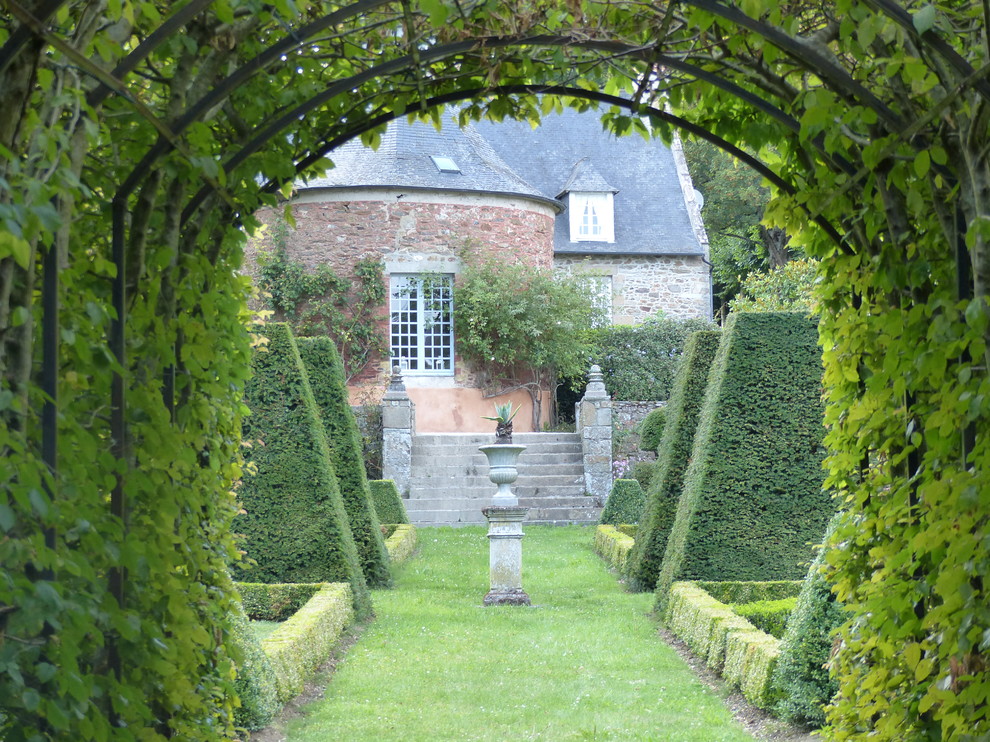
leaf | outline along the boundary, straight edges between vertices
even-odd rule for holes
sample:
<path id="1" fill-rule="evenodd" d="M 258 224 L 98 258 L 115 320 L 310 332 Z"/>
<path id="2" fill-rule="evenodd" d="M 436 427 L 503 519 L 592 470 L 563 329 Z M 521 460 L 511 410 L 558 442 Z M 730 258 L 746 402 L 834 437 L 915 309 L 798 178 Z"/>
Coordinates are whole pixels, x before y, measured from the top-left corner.
<path id="1" fill-rule="evenodd" d="M 17 264 L 24 269 L 28 269 L 31 251 L 30 245 L 25 239 L 18 237 L 7 231 L 0 231 L 0 259 L 12 256 Z"/>
<path id="2" fill-rule="evenodd" d="M 923 34 L 933 27 L 936 19 L 936 9 L 934 5 L 927 5 L 912 15 L 912 23 L 919 34 Z"/>
<path id="3" fill-rule="evenodd" d="M 919 178 L 922 178 L 926 176 L 930 169 L 931 163 L 931 158 L 929 153 L 927 150 L 923 150 L 917 154 L 914 160 L 914 171 Z"/>

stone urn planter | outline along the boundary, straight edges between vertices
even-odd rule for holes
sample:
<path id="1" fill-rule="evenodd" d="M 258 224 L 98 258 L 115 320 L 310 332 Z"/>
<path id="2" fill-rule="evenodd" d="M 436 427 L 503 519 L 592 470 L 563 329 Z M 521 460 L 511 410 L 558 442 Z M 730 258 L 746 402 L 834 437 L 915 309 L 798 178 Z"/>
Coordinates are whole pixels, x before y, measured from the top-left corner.
<path id="1" fill-rule="evenodd" d="M 489 525 L 488 535 L 490 546 L 490 591 L 484 596 L 483 605 L 530 605 L 530 598 L 522 589 L 521 571 L 522 561 L 522 523 L 529 509 L 519 507 L 517 498 L 510 486 L 518 477 L 517 460 L 527 446 L 512 444 L 512 418 L 515 414 L 510 404 L 496 406 L 496 416 L 488 418 L 497 422 L 496 443 L 479 447 L 487 457 L 489 464 L 489 479 L 499 487 L 492 499 L 492 506 L 482 510 Z"/>

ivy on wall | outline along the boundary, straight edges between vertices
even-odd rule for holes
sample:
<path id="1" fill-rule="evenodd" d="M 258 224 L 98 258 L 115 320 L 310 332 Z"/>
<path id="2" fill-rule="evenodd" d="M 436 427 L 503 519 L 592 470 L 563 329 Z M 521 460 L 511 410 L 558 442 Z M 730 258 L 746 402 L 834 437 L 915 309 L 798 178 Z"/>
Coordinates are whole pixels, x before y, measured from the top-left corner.
<path id="1" fill-rule="evenodd" d="M 259 287 L 275 319 L 288 322 L 297 336 L 304 337 L 328 336 L 333 340 L 342 359 L 347 380 L 351 380 L 370 365 L 388 356 L 388 346 L 384 331 L 385 318 L 383 308 L 387 297 L 382 262 L 374 259 L 363 259 L 355 263 L 352 276 L 346 277 L 337 274 L 326 264 L 318 265 L 314 272 L 289 256 L 287 246 L 291 226 L 280 216 L 270 226 L 272 249 L 259 252 Z"/>

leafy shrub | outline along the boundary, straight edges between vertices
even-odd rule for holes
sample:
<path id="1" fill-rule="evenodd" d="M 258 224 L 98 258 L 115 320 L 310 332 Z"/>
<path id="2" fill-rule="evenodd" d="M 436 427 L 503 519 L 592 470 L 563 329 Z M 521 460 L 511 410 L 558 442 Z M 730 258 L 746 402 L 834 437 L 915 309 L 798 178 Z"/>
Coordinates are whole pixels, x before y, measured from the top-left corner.
<path id="1" fill-rule="evenodd" d="M 811 259 L 788 261 L 781 267 L 752 273 L 742 282 L 739 296 L 731 302 L 731 310 L 735 312 L 785 312 L 811 311 L 814 302 L 813 295 L 813 288 L 818 268 L 818 261 Z"/>
<path id="2" fill-rule="evenodd" d="M 653 410 L 645 417 L 640 426 L 640 448 L 645 451 L 657 452 L 661 442 L 666 420 L 664 407 L 660 407 Z"/>
<path id="3" fill-rule="evenodd" d="M 764 601 L 773 601 L 797 597 L 802 588 L 803 580 L 779 580 L 775 581 L 702 581 L 697 584 L 721 602 L 728 604 L 740 604 Z"/>
<path id="4" fill-rule="evenodd" d="M 639 482 L 645 494 L 650 490 L 657 469 L 657 465 L 655 461 L 637 461 L 632 464 L 630 471 L 632 478 Z"/>
<path id="5" fill-rule="evenodd" d="M 699 331 L 690 336 L 685 345 L 684 357 L 679 368 L 670 400 L 665 408 L 665 426 L 650 487 L 645 488 L 647 499 L 640 525 L 640 534 L 626 567 L 630 586 L 633 590 L 654 590 L 660 566 L 683 486 L 683 475 L 688 463 L 711 364 L 717 350 L 721 334 L 717 331 Z"/>
<path id="6" fill-rule="evenodd" d="M 817 321 L 799 313 L 744 313 L 731 315 L 712 367 L 691 458 L 657 584 L 658 605 L 663 603 L 672 581 L 684 579 L 731 580 L 776 580 L 801 578 L 812 555 L 808 544 L 817 542 L 835 508 L 829 493 L 823 490 L 823 415 L 821 403 L 821 363 L 817 340 Z"/>
<path id="7" fill-rule="evenodd" d="M 596 529 L 594 540 L 594 551 L 612 566 L 615 570 L 621 570 L 634 542 L 633 538 L 624 533 L 614 526 L 610 525 L 599 525 Z"/>
<path id="8" fill-rule="evenodd" d="M 252 620 L 262 620 L 280 622 L 285 620 L 297 611 L 322 587 L 322 583 L 296 583 L 278 584 L 237 582 L 235 585 L 241 597 L 241 603 L 248 618 Z"/>
<path id="9" fill-rule="evenodd" d="M 235 569 L 235 579 L 274 583 L 301 582 L 350 582 L 359 614 L 370 611 L 370 598 L 333 468 L 324 430 L 294 338 L 286 325 L 274 323 L 264 327 L 269 344 L 255 352 L 252 365 L 254 373 L 245 390 L 245 400 L 252 413 L 243 422 L 246 461 L 245 474 L 238 496 L 246 512 L 236 517 L 233 528 L 244 535 L 243 549 L 257 563 L 252 569 Z"/>
<path id="10" fill-rule="evenodd" d="M 614 399 L 663 401 L 669 398 L 678 362 L 691 332 L 713 328 L 711 322 L 698 319 L 682 319 L 660 316 L 637 326 L 610 326 L 595 330 L 593 360 L 601 367 L 607 391 Z"/>
<path id="11" fill-rule="evenodd" d="M 599 523 L 612 525 L 638 523 L 644 505 L 645 497 L 639 482 L 634 479 L 618 479 L 613 484 L 611 492 L 600 517 Z"/>
<path id="12" fill-rule="evenodd" d="M 811 727 L 821 727 L 825 722 L 824 707 L 838 692 L 838 681 L 831 678 L 827 664 L 833 648 L 832 632 L 844 622 L 844 612 L 830 589 L 823 571 L 825 549 L 818 553 L 804 582 L 781 642 L 781 655 L 773 679 L 774 686 L 780 698 L 775 707 L 775 713 L 785 720 Z M 837 519 L 835 517 L 825 538 L 827 543 Z"/>
<path id="13" fill-rule="evenodd" d="M 797 597 L 791 597 L 778 600 L 766 600 L 732 605 L 731 607 L 734 612 L 750 621 L 756 628 L 779 639 L 783 636 L 788 619 L 797 604 Z"/>
<path id="14" fill-rule="evenodd" d="M 353 413 L 350 407 L 343 368 L 335 344 L 327 336 L 297 339 L 300 355 L 309 377 L 311 387 L 328 442 L 330 455 L 365 579 L 369 587 L 388 587 L 391 583 L 388 555 L 384 544 L 365 471 L 361 440 Z"/>
<path id="15" fill-rule="evenodd" d="M 409 523 L 409 519 L 394 481 L 390 480 L 369 480 L 372 500 L 380 522 L 384 524 L 390 524 Z"/>
<path id="16" fill-rule="evenodd" d="M 277 696 L 277 682 L 273 667 L 260 642 L 255 635 L 244 612 L 237 609 L 230 618 L 230 634 L 226 643 L 235 659 L 237 674 L 235 687 L 241 706 L 235 710 L 234 718 L 237 725 L 249 730 L 261 729 L 271 723 L 281 706 Z"/>

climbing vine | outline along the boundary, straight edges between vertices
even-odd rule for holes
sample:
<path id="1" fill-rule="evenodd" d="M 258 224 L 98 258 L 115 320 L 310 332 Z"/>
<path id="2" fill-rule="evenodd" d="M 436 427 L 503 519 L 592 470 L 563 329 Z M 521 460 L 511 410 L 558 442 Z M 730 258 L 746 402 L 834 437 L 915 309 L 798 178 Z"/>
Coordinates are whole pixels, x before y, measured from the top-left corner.
<path id="1" fill-rule="evenodd" d="M 839 740 L 976 740 L 990 735 L 990 593 L 990 515 L 990 46 L 986 3 L 862 0 L 786 4 L 771 0 L 657 2 L 448 0 L 343 4 L 281 0 L 4 2 L 0 26 L 0 477 L 0 733 L 7 739 L 221 739 L 232 736 L 232 665 L 224 641 L 231 595 L 224 565 L 237 553 L 230 531 L 248 337 L 242 323 L 246 287 L 239 275 L 244 234 L 258 226 L 254 213 L 304 170 L 326 168 L 333 144 L 356 134 L 371 145 L 389 115 L 438 115 L 431 105 L 465 98 L 461 119 L 519 117 L 535 121 L 549 108 L 601 101 L 606 126 L 667 136 L 674 124 L 737 143 L 774 188 L 764 226 L 786 228 L 794 248 L 820 261 L 818 283 L 827 404 L 829 485 L 848 513 L 830 543 L 827 577 L 849 614 L 833 664 L 839 684 L 826 735 Z M 109 339 L 115 316 L 125 321 L 125 354 L 118 358 Z M 43 312 L 39 296 L 51 276 L 58 277 L 57 304 Z M 111 287 L 119 275 L 128 300 L 115 308 Z"/>
<path id="2" fill-rule="evenodd" d="M 358 375 L 370 364 L 387 356 L 388 347 L 383 328 L 386 321 L 382 310 L 387 294 L 383 279 L 383 266 L 379 260 L 363 259 L 354 265 L 352 278 L 342 277 L 324 263 L 312 271 L 288 256 L 287 241 L 290 227 L 284 219 L 278 218 L 271 225 L 271 249 L 259 254 L 260 273 L 259 286 L 275 318 L 289 323 L 297 335 L 305 337 L 328 336 L 333 340 L 344 363 L 345 375 L 348 381 Z"/>

